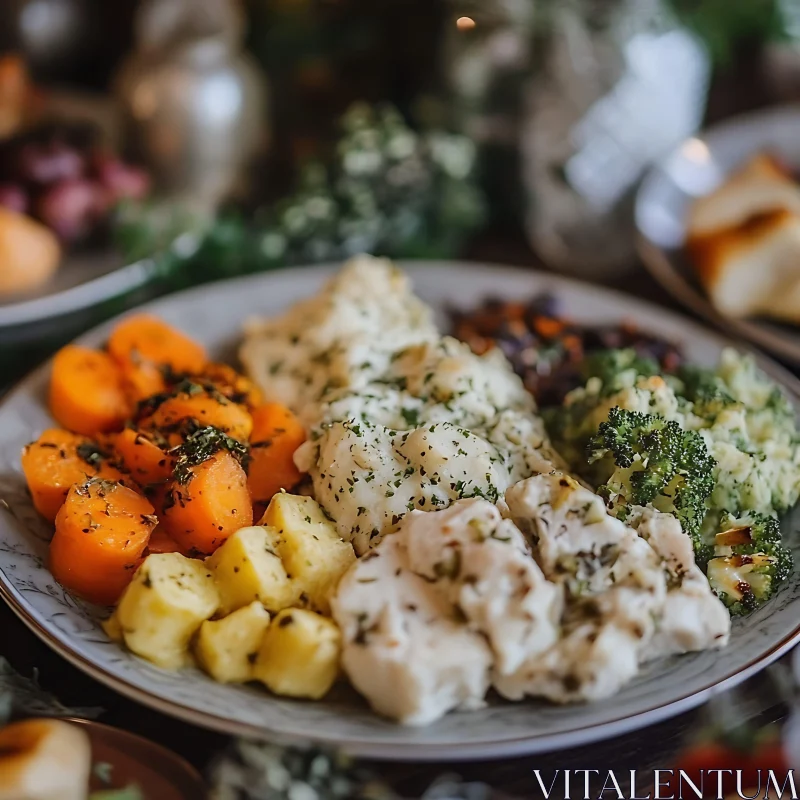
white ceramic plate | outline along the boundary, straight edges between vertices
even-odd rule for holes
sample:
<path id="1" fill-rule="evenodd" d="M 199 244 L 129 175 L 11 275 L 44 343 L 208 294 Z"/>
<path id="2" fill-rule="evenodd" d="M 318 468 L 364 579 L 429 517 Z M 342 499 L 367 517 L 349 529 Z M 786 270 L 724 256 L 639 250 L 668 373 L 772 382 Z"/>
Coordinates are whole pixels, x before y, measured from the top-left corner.
<path id="1" fill-rule="evenodd" d="M 404 728 L 378 718 L 346 686 L 339 687 L 321 703 L 302 702 L 276 698 L 255 687 L 220 686 L 198 672 L 167 673 L 127 653 L 108 640 L 97 623 L 103 612 L 71 597 L 58 586 L 44 566 L 50 529 L 32 510 L 19 467 L 19 451 L 51 423 L 44 404 L 48 366 L 31 375 L 9 395 L 0 408 L 0 494 L 12 513 L 0 513 L 0 594 L 35 633 L 76 666 L 129 697 L 190 722 L 234 734 L 329 743 L 361 756 L 414 761 L 497 757 L 547 751 L 597 740 L 645 726 L 697 705 L 714 693 L 740 682 L 783 654 L 800 638 L 800 581 L 794 579 L 767 607 L 743 621 L 736 621 L 730 646 L 724 650 L 685 656 L 655 663 L 619 695 L 602 703 L 561 707 L 532 702 L 512 704 L 495 699 L 482 711 L 453 714 L 427 729 Z M 559 278 L 505 268 L 453 263 L 416 265 L 411 273 L 418 293 L 437 308 L 474 306 L 489 294 L 518 300 L 548 290 L 562 299 L 566 313 L 580 321 L 611 323 L 625 319 L 684 344 L 691 358 L 699 363 L 714 364 L 726 340 L 680 317 L 627 297 Z M 209 285 L 154 302 L 147 308 L 206 344 L 217 357 L 229 357 L 239 339 L 242 320 L 252 314 L 270 315 L 317 290 L 329 271 L 325 268 L 304 268 Z M 798 397 L 793 378 L 769 361 L 761 364 Z M 107 324 L 79 340 L 88 345 L 100 345 L 110 331 Z M 800 545 L 793 533 L 788 541 L 800 552 Z"/>
<path id="2" fill-rule="evenodd" d="M 787 107 L 742 116 L 712 128 L 703 136 L 688 140 L 647 175 L 637 194 L 635 212 L 640 254 L 652 274 L 678 301 L 710 321 L 737 336 L 743 337 L 788 361 L 800 365 L 800 328 L 761 320 L 737 320 L 719 314 L 708 300 L 682 250 L 685 242 L 685 218 L 692 201 L 719 186 L 734 169 L 756 153 L 766 151 L 773 153 L 796 172 L 800 174 L 800 108 Z"/>

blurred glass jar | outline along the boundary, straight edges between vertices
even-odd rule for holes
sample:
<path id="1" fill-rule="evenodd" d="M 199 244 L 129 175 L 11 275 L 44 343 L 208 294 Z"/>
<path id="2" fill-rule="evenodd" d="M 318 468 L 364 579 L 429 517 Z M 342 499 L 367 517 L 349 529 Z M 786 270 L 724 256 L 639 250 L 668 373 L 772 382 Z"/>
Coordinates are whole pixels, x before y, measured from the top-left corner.
<path id="1" fill-rule="evenodd" d="M 523 179 L 527 199 L 526 228 L 532 245 L 543 261 L 560 270 L 601 279 L 625 272 L 634 262 L 635 240 L 630 203 L 634 188 L 645 169 L 697 130 L 703 118 L 710 70 L 709 58 L 701 44 L 673 21 L 660 0 L 574 0 L 570 2 L 535 1 L 540 15 L 535 27 L 535 66 L 525 91 L 523 121 L 520 128 Z"/>
<path id="2" fill-rule="evenodd" d="M 198 207 L 212 209 L 242 185 L 249 162 L 267 144 L 267 83 L 257 66 L 241 49 L 244 21 L 236 0 L 144 0 L 137 18 L 137 48 L 121 67 L 116 89 L 124 111 L 126 148 L 129 154 L 149 167 L 159 190 L 168 196 Z"/>

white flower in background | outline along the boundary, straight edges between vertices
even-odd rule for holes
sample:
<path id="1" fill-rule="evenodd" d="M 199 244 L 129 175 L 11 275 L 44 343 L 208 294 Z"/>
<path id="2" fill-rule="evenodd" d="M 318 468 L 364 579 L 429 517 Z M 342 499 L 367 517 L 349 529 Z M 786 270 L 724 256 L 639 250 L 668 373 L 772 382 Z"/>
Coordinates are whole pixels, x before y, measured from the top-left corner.
<path id="1" fill-rule="evenodd" d="M 321 196 L 315 196 L 308 199 L 304 205 L 304 209 L 309 218 L 320 220 L 332 218 L 335 212 L 335 208 L 334 204 L 329 198 Z"/>
<path id="2" fill-rule="evenodd" d="M 343 165 L 346 173 L 353 176 L 358 176 L 373 175 L 379 172 L 383 165 L 383 156 L 378 150 L 351 150 L 343 155 Z"/>
<path id="3" fill-rule="evenodd" d="M 471 171 L 474 164 L 476 152 L 474 142 L 468 139 L 443 133 L 436 133 L 428 136 L 428 143 L 433 161 L 448 175 L 455 179 L 464 179 Z"/>
<path id="4" fill-rule="evenodd" d="M 385 148 L 388 156 L 393 159 L 399 160 L 410 157 L 415 152 L 418 142 L 418 138 L 410 129 L 393 134 L 387 142 Z"/>
<path id="5" fill-rule="evenodd" d="M 283 216 L 283 223 L 285 227 L 290 234 L 296 234 L 300 232 L 306 227 L 307 218 L 302 208 L 294 206 L 286 210 Z"/>
<path id="6" fill-rule="evenodd" d="M 286 238 L 280 233 L 276 231 L 274 232 L 269 232 L 262 237 L 259 244 L 261 252 L 266 259 L 278 259 L 282 257 L 286 250 L 287 244 Z"/>

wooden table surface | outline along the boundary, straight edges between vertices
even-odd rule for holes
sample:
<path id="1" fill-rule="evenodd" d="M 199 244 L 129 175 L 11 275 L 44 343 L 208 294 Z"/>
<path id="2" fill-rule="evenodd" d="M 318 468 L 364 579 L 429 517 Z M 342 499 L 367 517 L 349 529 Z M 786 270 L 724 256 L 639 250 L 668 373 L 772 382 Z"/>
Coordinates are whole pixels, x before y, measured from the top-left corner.
<path id="1" fill-rule="evenodd" d="M 497 789 L 512 796 L 530 798 L 538 796 L 532 770 L 601 768 L 619 770 L 669 768 L 680 746 L 703 725 L 704 711 L 700 709 L 632 734 L 586 747 L 545 755 L 511 760 L 450 765 L 374 764 L 375 768 L 405 797 L 417 797 L 436 776 L 444 772 L 455 772 L 470 780 L 487 782 Z M 30 633 L 7 606 L 0 604 L 0 655 L 5 656 L 18 671 L 27 674 L 38 668 L 42 686 L 55 694 L 66 704 L 102 706 L 105 710 L 101 721 L 130 730 L 164 744 L 182 755 L 203 771 L 213 754 L 225 746 L 227 738 L 165 716 L 128 700 L 79 672 Z M 742 716 L 766 724 L 779 720 L 786 710 L 775 699 L 765 677 L 752 679 L 737 697 Z M 487 238 L 477 243 L 470 254 L 473 259 L 529 266 L 536 264 L 525 243 L 514 237 Z M 615 282 L 620 290 L 675 308 L 673 304 L 643 270 L 638 270 Z"/>

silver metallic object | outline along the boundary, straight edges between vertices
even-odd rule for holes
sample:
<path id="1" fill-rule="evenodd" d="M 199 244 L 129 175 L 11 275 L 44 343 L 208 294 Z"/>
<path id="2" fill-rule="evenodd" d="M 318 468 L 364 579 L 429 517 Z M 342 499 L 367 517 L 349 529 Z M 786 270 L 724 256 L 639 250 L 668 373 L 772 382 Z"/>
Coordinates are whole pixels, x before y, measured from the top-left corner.
<path id="1" fill-rule="evenodd" d="M 703 115 L 710 69 L 709 59 L 699 42 L 670 18 L 660 0 L 621 0 L 607 4 L 606 13 L 589 26 L 580 4 L 559 3 L 540 69 L 532 75 L 527 90 L 525 118 L 520 132 L 524 179 L 529 200 L 525 226 L 534 249 L 550 266 L 599 279 L 620 273 L 634 262 L 634 237 L 630 205 L 632 191 L 646 168 L 698 129 Z"/>
<path id="2" fill-rule="evenodd" d="M 117 90 L 124 112 L 127 151 L 148 166 L 161 193 L 202 208 L 211 208 L 241 187 L 248 163 L 267 142 L 267 84 L 259 69 L 241 49 L 244 21 L 237 4 L 231 0 L 144 0 L 137 17 L 137 48 L 124 64 L 118 76 Z"/>

